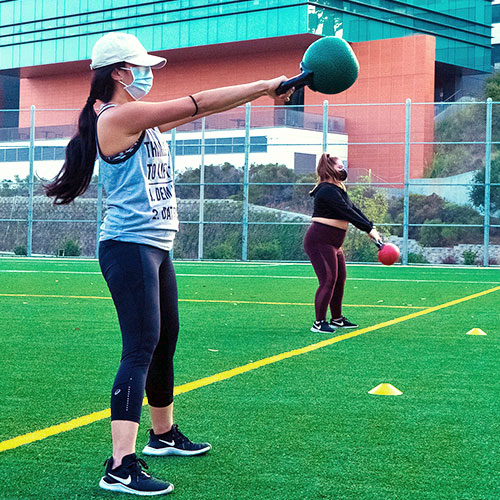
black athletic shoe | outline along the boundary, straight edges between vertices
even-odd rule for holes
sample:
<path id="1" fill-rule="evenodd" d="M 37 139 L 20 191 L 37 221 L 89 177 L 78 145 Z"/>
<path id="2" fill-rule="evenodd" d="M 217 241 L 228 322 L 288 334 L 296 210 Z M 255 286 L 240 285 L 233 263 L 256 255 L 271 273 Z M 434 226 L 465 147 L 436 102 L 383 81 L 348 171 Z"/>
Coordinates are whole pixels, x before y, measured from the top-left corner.
<path id="1" fill-rule="evenodd" d="M 338 328 L 357 328 L 358 326 L 357 324 L 353 323 L 348 320 L 343 316 L 339 319 L 335 320 L 331 319 L 330 324 L 331 327 Z"/>
<path id="2" fill-rule="evenodd" d="M 312 331 L 310 332 L 329 333 L 334 333 L 335 331 L 334 327 L 329 324 L 328 324 L 326 320 L 321 320 L 323 321 L 315 321 L 312 326 L 310 330 Z"/>
<path id="3" fill-rule="evenodd" d="M 208 443 L 194 443 L 191 441 L 179 431 L 178 427 L 175 423 L 169 431 L 162 434 L 156 435 L 151 428 L 149 432 L 150 438 L 148 443 L 143 450 L 143 454 L 156 456 L 175 455 L 190 456 L 199 455 L 207 452 L 211 449 L 211 445 Z"/>
<path id="4" fill-rule="evenodd" d="M 113 457 L 105 461 L 106 469 L 105 474 L 100 481 L 99 486 L 107 490 L 144 496 L 150 496 L 167 494 L 173 491 L 174 486 L 170 483 L 156 479 L 143 471 L 141 467 L 148 468 L 144 460 L 137 458 L 135 453 L 123 457 L 121 465 L 113 470 Z"/>

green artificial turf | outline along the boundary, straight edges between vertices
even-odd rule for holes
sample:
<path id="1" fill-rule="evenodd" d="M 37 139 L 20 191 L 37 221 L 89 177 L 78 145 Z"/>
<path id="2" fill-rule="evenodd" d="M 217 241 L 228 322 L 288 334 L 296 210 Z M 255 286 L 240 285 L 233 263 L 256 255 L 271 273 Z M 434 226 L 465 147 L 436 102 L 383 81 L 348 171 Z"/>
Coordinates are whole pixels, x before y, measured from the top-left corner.
<path id="1" fill-rule="evenodd" d="M 211 441 L 214 449 L 205 456 L 146 458 L 152 473 L 175 484 L 173 498 L 191 500 L 261 499 L 438 500 L 496 499 L 499 495 L 499 342 L 498 307 L 500 290 L 401 322 L 397 322 L 176 396 L 176 421 L 189 438 Z M 0 442 L 109 407 L 109 393 L 120 356 L 120 335 L 112 300 L 94 297 L 110 297 L 96 261 L 73 260 L 0 259 L 0 366 Z M 311 266 L 177 262 L 181 327 L 176 359 L 176 386 L 275 355 L 313 344 L 328 337 L 308 331 L 314 318 L 313 299 L 317 284 Z M 1 500 L 119 498 L 125 496 L 100 490 L 97 485 L 104 469 L 102 463 L 110 454 L 109 418 L 0 453 L 0 496 Z M 343 314 L 365 328 L 500 286 L 499 269 L 349 266 Z M 403 396 L 371 396 L 368 391 L 384 381 L 403 391 Z M 145 407 L 138 439 L 138 451 L 144 446 L 150 421 Z M 471 328 L 482 328 L 487 336 L 466 336 Z"/>

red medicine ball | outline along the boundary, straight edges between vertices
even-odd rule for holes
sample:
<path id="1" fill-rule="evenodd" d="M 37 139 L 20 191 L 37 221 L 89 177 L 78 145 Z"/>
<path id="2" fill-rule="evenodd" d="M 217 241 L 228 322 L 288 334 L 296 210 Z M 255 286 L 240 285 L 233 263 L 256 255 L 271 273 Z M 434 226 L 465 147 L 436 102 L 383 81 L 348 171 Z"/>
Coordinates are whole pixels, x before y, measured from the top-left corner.
<path id="1" fill-rule="evenodd" d="M 399 259 L 400 253 L 399 248 L 395 245 L 391 243 L 385 243 L 382 247 L 378 252 L 378 259 L 382 264 L 387 265 L 391 265 L 395 263 Z"/>

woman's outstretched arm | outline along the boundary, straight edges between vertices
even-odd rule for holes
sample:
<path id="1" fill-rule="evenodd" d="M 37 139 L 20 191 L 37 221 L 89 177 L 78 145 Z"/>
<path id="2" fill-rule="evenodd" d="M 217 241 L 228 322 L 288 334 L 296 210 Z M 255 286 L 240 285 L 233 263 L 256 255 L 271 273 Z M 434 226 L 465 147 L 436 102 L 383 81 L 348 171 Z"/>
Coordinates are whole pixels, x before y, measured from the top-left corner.
<path id="1" fill-rule="evenodd" d="M 134 136 L 148 128 L 158 127 L 164 131 L 214 113 L 228 110 L 265 95 L 285 101 L 288 97 L 289 93 L 278 96 L 274 92 L 282 81 L 286 80 L 285 75 L 271 80 L 262 80 L 246 84 L 232 86 L 203 91 L 192 95 L 193 99 L 188 96 L 172 100 L 153 103 L 137 101 L 126 103 L 114 109 L 106 118 L 108 125 L 112 126 L 116 132 L 129 136 Z"/>

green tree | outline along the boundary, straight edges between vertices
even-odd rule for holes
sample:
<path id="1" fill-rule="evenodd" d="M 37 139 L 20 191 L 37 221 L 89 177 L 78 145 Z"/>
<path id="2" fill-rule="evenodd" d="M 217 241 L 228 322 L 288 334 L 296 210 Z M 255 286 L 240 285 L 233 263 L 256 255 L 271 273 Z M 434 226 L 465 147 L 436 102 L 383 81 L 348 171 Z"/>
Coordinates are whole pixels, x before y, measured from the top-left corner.
<path id="1" fill-rule="evenodd" d="M 436 120 L 435 137 L 435 142 L 481 142 L 485 140 L 486 124 L 486 105 L 472 102 L 470 104 L 450 105 L 445 108 L 445 116 Z M 426 167 L 426 177 L 439 177 L 448 176 L 479 169 L 483 167 L 484 155 L 484 144 L 436 144 L 432 163 Z M 484 100 L 490 98 L 495 102 L 500 102 L 500 72 L 496 72 L 486 80 L 484 91 Z M 498 112 L 498 105 L 494 105 L 492 117 L 492 141 L 500 141 L 500 112 Z"/>
<path id="2" fill-rule="evenodd" d="M 500 72 L 496 72 L 486 80 L 485 89 L 485 99 L 491 98 L 493 102 L 500 102 Z M 496 142 L 500 141 L 500 121 L 499 104 L 493 104 L 492 121 L 492 140 Z"/>
<path id="3" fill-rule="evenodd" d="M 0 181 L 0 196 L 27 196 L 28 192 L 28 176 L 22 179 L 19 175 L 15 175 L 14 180 L 6 179 Z"/>
<path id="4" fill-rule="evenodd" d="M 253 204 L 310 214 L 312 210 L 312 199 L 308 194 L 315 181 L 315 175 L 311 174 L 303 176 L 299 176 L 291 169 L 281 164 L 252 164 L 249 171 L 249 181 L 258 185 L 249 185 L 249 202 Z M 228 163 L 221 165 L 211 165 L 205 167 L 205 183 L 213 182 L 222 183 L 221 185 L 205 186 L 205 199 L 223 199 L 242 200 L 243 192 L 243 170 Z M 177 174 L 176 183 L 176 194 L 181 199 L 199 199 L 200 167 L 185 170 Z M 233 185 L 223 185 L 229 182 Z"/>
<path id="5" fill-rule="evenodd" d="M 205 186 L 204 195 L 206 199 L 241 199 L 242 195 L 242 187 L 243 171 L 235 167 L 226 161 L 223 165 L 211 165 L 205 166 L 205 183 L 221 183 L 223 184 Z M 187 169 L 177 175 L 176 182 L 176 194 L 181 199 L 199 199 L 200 191 L 199 185 L 200 181 L 200 168 Z M 229 185 L 224 183 L 230 183 Z"/>
<path id="6" fill-rule="evenodd" d="M 496 72 L 486 80 L 485 89 L 485 97 L 491 99 L 496 102 L 500 102 L 500 72 Z"/>
<path id="7" fill-rule="evenodd" d="M 445 200 L 436 194 L 428 196 L 412 194 L 409 197 L 409 206 L 410 224 L 415 224 L 409 227 L 409 238 L 415 239 L 425 246 L 452 246 L 458 243 L 476 243 L 482 240 L 482 227 L 459 227 L 460 224 L 481 226 L 483 220 L 482 216 L 473 208 L 456 204 Z M 389 219 L 401 225 L 403 219 L 403 198 L 398 198 L 390 200 L 389 209 Z M 391 233 L 402 236 L 402 226 L 391 229 Z M 447 227 L 425 227 L 425 224 L 451 224 Z M 492 230 L 490 235 L 494 236 L 496 232 Z"/>
<path id="8" fill-rule="evenodd" d="M 273 185 L 252 185 L 249 189 L 249 197 L 250 203 L 260 205 L 277 207 L 284 203 L 288 203 L 293 199 L 294 189 L 293 183 L 295 183 L 297 176 L 293 171 L 284 165 L 276 164 L 251 164 L 249 175 L 251 183 L 285 183 L 290 185 L 279 186 Z"/>
<path id="9" fill-rule="evenodd" d="M 370 185 L 356 185 L 348 190 L 350 199 L 365 215 L 368 219 L 379 223 L 386 222 L 388 218 L 388 200 L 385 194 Z M 343 246 L 347 260 L 362 262 L 377 261 L 377 249 L 364 232 L 354 228 L 350 228 Z M 360 178 L 360 182 L 366 182 L 367 178 Z M 382 235 L 385 231 L 379 227 L 379 231 Z"/>
<path id="10" fill-rule="evenodd" d="M 22 178 L 18 175 L 14 175 L 14 180 L 6 179 L 0 181 L 0 197 L 5 196 L 28 196 L 29 190 L 29 176 Z M 81 198 L 97 198 L 97 192 L 98 178 L 96 174 L 91 178 L 91 182 L 86 192 L 79 196 Z M 48 181 L 40 179 L 36 177 L 34 179 L 34 195 L 45 195 L 45 191 L 44 186 Z"/>
<path id="11" fill-rule="evenodd" d="M 293 187 L 293 193 L 290 205 L 291 209 L 296 212 L 309 215 L 312 214 L 314 200 L 309 193 L 313 188 L 316 181 L 316 175 L 312 173 L 310 174 L 301 176 L 297 178 L 296 183 Z"/>
<path id="12" fill-rule="evenodd" d="M 446 246 L 446 242 L 442 235 L 442 227 L 438 226 L 434 226 L 434 224 L 443 224 L 442 220 L 438 218 L 434 219 L 425 219 L 424 222 L 425 225 L 421 227 L 419 241 L 422 246 L 431 247 L 437 247 Z"/>
<path id="13" fill-rule="evenodd" d="M 485 180 L 485 169 L 484 166 L 481 170 L 477 171 L 474 177 L 474 182 L 471 187 L 470 192 L 470 200 L 473 205 L 484 211 L 484 204 L 485 188 L 484 184 Z M 490 209 L 493 213 L 500 209 L 500 186 L 491 186 L 490 191 Z M 491 163 L 491 184 L 500 183 L 500 155 L 497 155 Z"/>
<path id="14" fill-rule="evenodd" d="M 451 104 L 444 112 L 445 116 L 436 120 L 434 139 L 436 143 L 445 142 L 455 143 L 470 142 L 480 142 L 485 140 L 486 120 L 486 114 L 485 105 L 472 102 L 468 104 Z M 433 178 L 455 175 L 480 168 L 484 155 L 484 144 L 435 144 L 434 155 L 431 164 L 426 167 L 426 176 Z"/>

